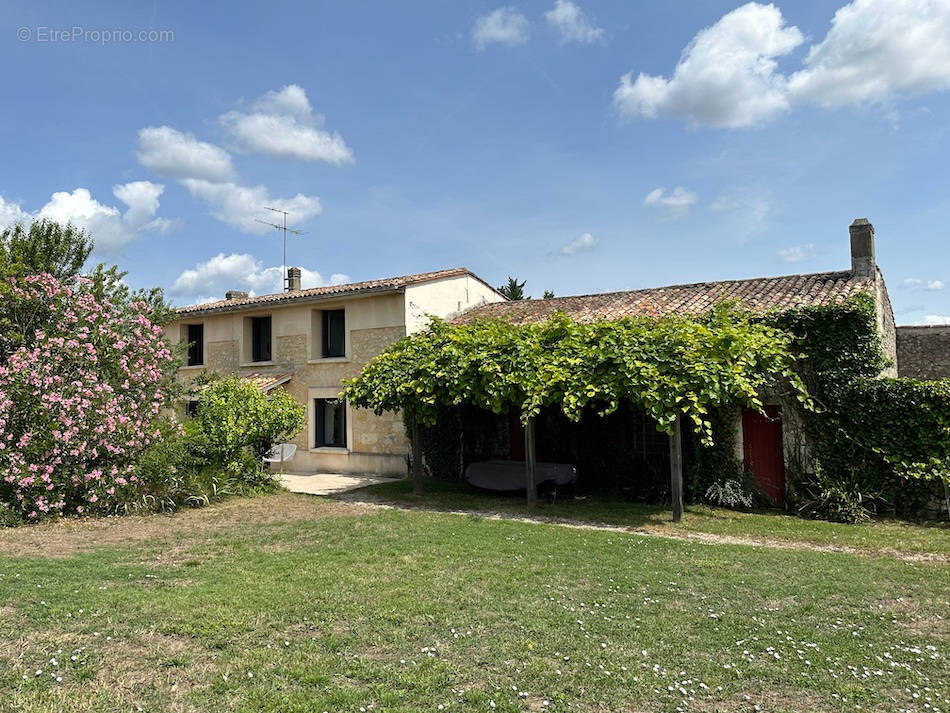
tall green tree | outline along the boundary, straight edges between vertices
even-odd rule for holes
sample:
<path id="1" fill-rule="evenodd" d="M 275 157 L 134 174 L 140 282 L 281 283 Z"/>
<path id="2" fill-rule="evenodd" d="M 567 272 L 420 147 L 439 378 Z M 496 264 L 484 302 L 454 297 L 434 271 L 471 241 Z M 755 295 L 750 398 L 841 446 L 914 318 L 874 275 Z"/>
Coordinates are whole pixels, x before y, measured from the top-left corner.
<path id="1" fill-rule="evenodd" d="M 509 300 L 516 301 L 516 300 L 531 299 L 524 292 L 526 281 L 519 282 L 516 278 L 509 276 L 506 284 L 499 287 L 498 291 Z"/>
<path id="2" fill-rule="evenodd" d="M 0 276 L 4 277 L 33 275 L 47 273 L 61 281 L 80 274 L 93 248 L 93 240 L 84 231 L 69 224 L 64 226 L 56 222 L 43 219 L 32 222 L 27 229 L 21 222 L 0 231 Z"/>
<path id="3" fill-rule="evenodd" d="M 107 267 L 104 263 L 100 263 L 85 275 L 91 282 L 89 289 L 99 300 L 106 299 L 113 303 L 121 306 L 130 304 L 134 302 L 145 302 L 147 306 L 150 320 L 158 324 L 164 325 L 176 317 L 175 309 L 166 301 L 163 289 L 158 287 L 146 289 L 131 289 L 125 284 L 124 279 L 127 273 L 114 265 Z"/>
<path id="4" fill-rule="evenodd" d="M 52 315 L 48 305 L 42 301 L 25 301 L 17 298 L 11 280 L 47 274 L 56 282 L 67 284 L 83 293 L 90 292 L 99 303 L 108 302 L 125 314 L 141 312 L 136 303 L 145 302 L 149 320 L 156 324 L 164 324 L 174 316 L 174 309 L 165 301 L 162 289 L 132 290 L 122 281 L 127 273 L 101 263 L 88 270 L 83 269 L 94 246 L 93 238 L 84 231 L 69 224 L 64 225 L 48 220 L 38 220 L 26 227 L 21 222 L 0 232 L 0 364 L 4 363 L 8 355 L 17 349 L 34 344 L 35 330 L 48 328 Z M 80 282 L 73 278 L 85 278 Z"/>

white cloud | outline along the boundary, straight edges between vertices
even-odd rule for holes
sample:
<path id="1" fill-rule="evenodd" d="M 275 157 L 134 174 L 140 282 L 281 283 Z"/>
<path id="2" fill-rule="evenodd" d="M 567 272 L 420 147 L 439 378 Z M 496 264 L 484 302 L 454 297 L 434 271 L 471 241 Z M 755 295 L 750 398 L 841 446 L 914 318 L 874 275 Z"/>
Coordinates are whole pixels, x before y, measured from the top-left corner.
<path id="1" fill-rule="evenodd" d="M 592 24 L 580 7 L 569 0 L 556 0 L 554 8 L 546 12 L 544 16 L 548 23 L 559 32 L 562 42 L 575 42 L 583 44 L 590 44 L 602 42 L 607 38 L 605 30 Z"/>
<path id="2" fill-rule="evenodd" d="M 192 195 L 208 204 L 211 214 L 220 221 L 227 223 L 247 233 L 263 234 L 274 229 L 255 221 L 264 214 L 265 207 L 271 207 L 286 211 L 291 214 L 290 220 L 292 224 L 298 225 L 322 212 L 322 205 L 319 197 L 300 194 L 289 198 L 272 197 L 266 187 L 261 185 L 251 187 L 238 185 L 232 182 L 220 183 L 185 178 L 182 182 Z"/>
<path id="3" fill-rule="evenodd" d="M 6 201 L 0 196 L 0 225 L 8 225 L 14 222 L 29 222 L 39 219 L 47 219 L 64 224 L 69 223 L 86 231 L 93 240 L 97 254 L 112 252 L 121 248 L 147 231 L 165 232 L 174 226 L 173 221 L 155 217 L 159 207 L 159 199 L 165 189 L 162 185 L 143 180 L 113 186 L 113 195 L 127 207 L 123 213 L 119 208 L 101 203 L 92 197 L 91 192 L 85 188 L 77 188 L 71 192 L 63 191 L 53 193 L 49 201 L 37 211 L 31 213 L 23 210 L 19 204 Z"/>
<path id="4" fill-rule="evenodd" d="M 0 194 L 0 229 L 7 227 L 19 222 L 26 223 L 32 221 L 32 216 L 28 213 L 23 211 L 19 203 L 7 200 Z"/>
<path id="5" fill-rule="evenodd" d="M 696 201 L 696 195 L 681 186 L 677 186 L 671 193 L 666 193 L 665 188 L 657 188 L 648 193 L 643 202 L 644 206 L 662 209 L 664 220 L 675 220 L 686 216 L 692 206 Z"/>
<path id="6" fill-rule="evenodd" d="M 927 325 L 950 325 L 950 315 L 926 315 L 923 319 L 922 324 Z"/>
<path id="7" fill-rule="evenodd" d="M 789 91 L 796 98 L 813 102 L 829 107 L 883 101 L 899 94 L 918 94 L 950 87 L 950 3 L 945 0 L 856 0 L 835 12 L 830 29 L 823 41 L 811 47 L 804 61 L 806 67 L 789 78 Z"/>
<path id="8" fill-rule="evenodd" d="M 235 138 L 243 149 L 276 157 L 326 162 L 337 166 L 354 161 L 352 152 L 338 132 L 331 133 L 322 128 L 324 119 L 321 114 L 315 114 L 303 88 L 295 84 L 290 84 L 277 91 L 271 91 L 259 98 L 253 105 L 250 113 L 232 111 L 221 116 L 220 121 Z"/>
<path id="9" fill-rule="evenodd" d="M 938 291 L 944 289 L 945 283 L 940 280 L 926 280 L 911 277 L 903 280 L 900 287 L 916 290 Z"/>
<path id="10" fill-rule="evenodd" d="M 620 116 L 649 118 L 676 117 L 695 123 L 727 128 L 745 127 L 765 123 L 798 103 L 814 103 L 829 107 L 887 101 L 897 97 L 950 88 L 950 0 L 856 0 L 836 11 L 829 31 L 822 41 L 811 46 L 804 60 L 804 68 L 790 75 L 777 72 L 777 61 L 803 43 L 803 35 L 795 26 L 787 26 L 778 7 L 751 2 L 727 14 L 710 27 L 701 30 L 687 46 L 670 78 L 640 73 L 634 81 L 631 73 L 622 76 L 613 100 Z"/>
<path id="11" fill-rule="evenodd" d="M 597 238 L 590 233 L 584 233 L 559 249 L 562 255 L 572 255 L 579 252 L 591 250 L 597 246 L 599 242 L 599 238 Z"/>
<path id="12" fill-rule="evenodd" d="M 270 229 L 254 220 L 261 217 L 266 205 L 291 212 L 293 224 L 299 224 L 320 213 L 322 206 L 319 197 L 300 194 L 287 198 L 273 197 L 264 185 L 247 186 L 239 182 L 230 154 L 220 146 L 198 140 L 192 135 L 166 126 L 142 128 L 139 133 L 137 155 L 142 165 L 157 173 L 178 178 L 192 196 L 205 202 L 213 216 L 246 232 L 262 234 Z M 236 137 L 241 148 L 275 156 L 342 164 L 353 160 L 352 153 L 340 136 L 321 129 L 323 117 L 314 112 L 305 92 L 299 85 L 290 84 L 277 91 L 269 91 L 255 101 L 248 112 L 230 112 L 219 117 L 222 124 Z M 160 220 L 155 227 L 162 227 Z"/>
<path id="13" fill-rule="evenodd" d="M 290 84 L 277 91 L 270 90 L 256 100 L 253 106 L 255 110 L 263 113 L 280 114 L 288 114 L 307 118 L 312 112 L 312 107 L 304 89 L 296 84 Z"/>
<path id="14" fill-rule="evenodd" d="M 213 144 L 197 140 L 192 134 L 184 133 L 168 126 L 146 127 L 139 131 L 137 157 L 142 165 L 157 174 L 178 178 L 190 178 L 218 182 L 233 180 L 235 174 L 230 155 L 223 149 Z"/>
<path id="15" fill-rule="evenodd" d="M 527 19 L 518 11 L 511 7 L 501 7 L 486 15 L 476 18 L 472 33 L 472 39 L 479 51 L 492 43 L 514 46 L 525 44 L 529 38 L 529 27 Z"/>
<path id="16" fill-rule="evenodd" d="M 767 224 L 767 220 L 772 208 L 773 202 L 771 197 L 750 189 L 744 188 L 729 194 L 720 195 L 708 207 L 714 212 L 729 214 L 730 230 L 741 239 L 747 239 L 762 232 Z"/>
<path id="17" fill-rule="evenodd" d="M 804 40 L 801 33 L 796 27 L 787 27 L 778 7 L 749 3 L 725 15 L 715 24 L 700 31 L 684 51 L 671 78 L 640 73 L 634 81 L 631 73 L 624 75 L 614 95 L 615 107 L 622 116 L 651 118 L 678 117 L 715 126 L 733 128 L 756 124 L 771 118 L 788 108 L 785 78 L 775 72 L 777 58 L 790 52 Z"/>
<path id="18" fill-rule="evenodd" d="M 813 243 L 782 249 L 777 252 L 782 262 L 789 263 L 797 263 L 809 261 L 815 258 L 816 254 L 815 248 Z"/>
<path id="19" fill-rule="evenodd" d="M 229 255 L 220 253 L 207 261 L 199 263 L 193 268 L 184 270 L 176 279 L 168 292 L 175 297 L 189 299 L 194 304 L 224 299 L 225 292 L 230 289 L 246 290 L 251 294 L 271 294 L 283 291 L 283 276 L 280 266 L 264 267 L 262 261 L 249 254 L 234 253 Z M 303 289 L 331 284 L 341 284 L 349 281 L 349 276 L 335 272 L 328 281 L 318 272 L 301 267 L 301 285 Z M 207 296 L 216 293 L 216 298 Z"/>

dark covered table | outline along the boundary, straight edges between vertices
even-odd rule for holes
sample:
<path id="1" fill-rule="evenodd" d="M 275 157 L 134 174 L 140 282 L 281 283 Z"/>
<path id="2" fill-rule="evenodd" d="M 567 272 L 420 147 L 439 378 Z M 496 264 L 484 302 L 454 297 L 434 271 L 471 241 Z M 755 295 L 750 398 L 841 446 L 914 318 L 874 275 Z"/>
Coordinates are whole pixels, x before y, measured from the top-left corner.
<path id="1" fill-rule="evenodd" d="M 465 476 L 467 482 L 474 487 L 497 491 L 512 491 L 525 490 L 527 479 L 525 461 L 491 460 L 470 463 L 466 469 Z M 576 469 L 571 464 L 537 462 L 536 467 L 536 486 L 544 485 L 558 487 L 571 486 L 577 481 Z"/>

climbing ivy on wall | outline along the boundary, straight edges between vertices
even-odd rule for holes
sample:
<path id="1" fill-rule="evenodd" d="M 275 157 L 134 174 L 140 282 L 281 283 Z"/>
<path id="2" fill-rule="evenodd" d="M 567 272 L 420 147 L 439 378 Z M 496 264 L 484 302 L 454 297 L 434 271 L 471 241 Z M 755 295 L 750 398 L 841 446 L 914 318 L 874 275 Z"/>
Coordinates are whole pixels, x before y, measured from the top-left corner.
<path id="1" fill-rule="evenodd" d="M 916 513 L 942 491 L 942 483 L 950 482 L 950 381 L 925 382 L 906 378 L 876 378 L 888 364 L 877 329 L 873 297 L 861 294 L 835 305 L 805 307 L 767 316 L 767 322 L 793 336 L 793 348 L 802 355 L 797 367 L 818 407 L 814 411 L 803 412 L 802 419 L 813 457 L 812 468 L 820 469 L 825 479 L 874 497 L 880 508 L 904 514 Z"/>

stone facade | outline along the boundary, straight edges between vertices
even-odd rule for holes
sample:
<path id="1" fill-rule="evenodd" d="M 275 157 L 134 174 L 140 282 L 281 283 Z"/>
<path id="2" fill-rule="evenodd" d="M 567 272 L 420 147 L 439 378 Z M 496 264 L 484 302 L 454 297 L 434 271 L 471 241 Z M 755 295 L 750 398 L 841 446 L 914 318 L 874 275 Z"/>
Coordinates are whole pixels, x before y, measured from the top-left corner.
<path id="1" fill-rule="evenodd" d="M 950 325 L 940 325 L 936 326 L 900 326 L 896 328 L 897 340 L 897 363 L 900 376 L 928 380 L 935 379 L 950 378 Z"/>
<path id="2" fill-rule="evenodd" d="M 310 296 L 304 290 L 298 299 L 290 292 L 274 305 L 267 297 L 258 302 L 207 309 L 188 308 L 179 312 L 179 319 L 165 330 L 173 345 L 187 342 L 188 325 L 201 324 L 204 336 L 203 363 L 181 368 L 178 380 L 187 385 L 204 371 L 251 377 L 260 383 L 270 376 L 283 381 L 277 388 L 284 388 L 307 408 L 307 426 L 291 440 L 298 446 L 293 460 L 283 468 L 287 472 L 306 473 L 323 472 L 405 474 L 409 448 L 401 413 L 378 414 L 346 406 L 345 447 L 317 447 L 315 399 L 336 399 L 344 379 L 356 377 L 368 361 L 404 336 L 424 327 L 430 315 L 448 318 L 473 305 L 503 299 L 497 292 L 470 274 L 454 274 L 447 277 L 389 290 L 374 289 L 369 293 Z M 321 311 L 344 310 L 345 349 L 342 357 L 322 358 Z M 254 362 L 251 356 L 251 319 L 266 316 L 271 317 L 271 360 Z M 233 299 L 252 301 L 245 296 Z"/>
<path id="3" fill-rule="evenodd" d="M 898 336 L 892 306 L 882 273 L 878 268 L 875 279 L 875 303 L 878 331 L 880 335 L 882 350 L 889 363 L 882 375 L 891 377 L 898 376 L 899 357 L 897 349 Z"/>

